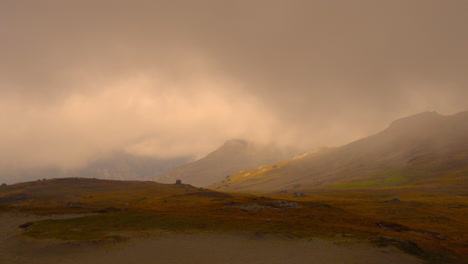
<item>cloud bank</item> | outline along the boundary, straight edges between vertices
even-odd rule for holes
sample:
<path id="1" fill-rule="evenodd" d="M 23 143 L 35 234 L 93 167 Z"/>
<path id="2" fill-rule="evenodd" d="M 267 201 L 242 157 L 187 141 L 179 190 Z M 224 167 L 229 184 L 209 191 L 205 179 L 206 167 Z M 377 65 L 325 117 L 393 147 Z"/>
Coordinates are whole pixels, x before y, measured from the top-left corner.
<path id="1" fill-rule="evenodd" d="M 57 1 L 8 0 L 0 2 L 0 166 L 21 167 L 47 166 L 76 167 L 112 150 L 121 149 L 134 153 L 164 157 L 184 155 L 203 155 L 232 137 L 314 149 L 326 145 L 338 145 L 381 130 L 394 119 L 423 111 L 436 111 L 446 114 L 467 110 L 468 86 L 468 34 L 466 30 L 468 3 L 462 0 L 328 1 L 323 0 L 307 1 L 181 1 Z"/>

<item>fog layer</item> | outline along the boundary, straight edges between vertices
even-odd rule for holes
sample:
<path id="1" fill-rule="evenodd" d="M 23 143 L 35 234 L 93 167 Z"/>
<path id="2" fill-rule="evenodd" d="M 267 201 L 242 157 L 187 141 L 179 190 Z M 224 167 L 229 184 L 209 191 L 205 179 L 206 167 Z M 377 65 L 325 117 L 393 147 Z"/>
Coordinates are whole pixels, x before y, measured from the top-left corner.
<path id="1" fill-rule="evenodd" d="M 5 0 L 0 2 L 0 167 L 28 167 L 57 165 L 63 167 L 78 167 L 102 153 L 122 149 L 133 153 L 165 157 L 206 154 L 231 138 L 241 138 L 268 143 L 314 148 L 326 145 L 338 145 L 381 130 L 394 119 L 427 110 L 450 114 L 467 109 L 468 88 L 468 30 L 468 2 L 463 0 L 325 1 L 257 1 L 173 1 L 62 1 Z"/>

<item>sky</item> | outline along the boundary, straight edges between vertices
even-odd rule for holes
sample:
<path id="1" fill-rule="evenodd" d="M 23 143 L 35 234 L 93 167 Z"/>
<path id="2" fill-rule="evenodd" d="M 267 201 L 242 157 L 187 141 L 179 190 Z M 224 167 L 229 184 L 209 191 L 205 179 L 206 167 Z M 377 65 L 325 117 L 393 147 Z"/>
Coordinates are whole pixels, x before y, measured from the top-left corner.
<path id="1" fill-rule="evenodd" d="M 435 111 L 447 115 L 468 110 L 468 0 L 398 0 L 386 1 L 364 0 L 310 0 L 306 1 L 260 0 L 213 1 L 171 0 L 164 1 L 120 0 L 1 0 L 0 5 L 0 167 L 33 168 L 43 166 L 78 167 L 113 150 L 124 150 L 132 153 L 167 158 L 189 155 L 201 156 L 215 149 L 229 138 L 240 138 L 282 146 L 293 146 L 311 150 L 324 146 L 337 146 L 382 130 L 395 119 L 425 111 Z"/>

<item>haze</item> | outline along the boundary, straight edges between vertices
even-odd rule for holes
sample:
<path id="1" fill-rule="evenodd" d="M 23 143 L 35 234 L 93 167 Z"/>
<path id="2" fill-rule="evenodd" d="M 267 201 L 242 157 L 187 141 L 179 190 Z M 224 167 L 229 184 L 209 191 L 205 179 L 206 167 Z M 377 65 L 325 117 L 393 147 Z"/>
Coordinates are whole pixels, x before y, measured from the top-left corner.
<path id="1" fill-rule="evenodd" d="M 188 155 L 201 156 L 214 149 L 227 139 L 242 138 L 260 142 L 311 149 L 342 144 L 378 131 L 397 118 L 424 111 L 436 111 L 444 115 L 467 110 L 468 88 L 468 30 L 468 2 L 463 0 L 324 1 L 115 1 L 40 1 L 2 0 L 0 4 L 0 167 L 60 166 L 65 168 L 78 167 L 95 157 L 114 150 L 161 157 L 174 157 Z"/>

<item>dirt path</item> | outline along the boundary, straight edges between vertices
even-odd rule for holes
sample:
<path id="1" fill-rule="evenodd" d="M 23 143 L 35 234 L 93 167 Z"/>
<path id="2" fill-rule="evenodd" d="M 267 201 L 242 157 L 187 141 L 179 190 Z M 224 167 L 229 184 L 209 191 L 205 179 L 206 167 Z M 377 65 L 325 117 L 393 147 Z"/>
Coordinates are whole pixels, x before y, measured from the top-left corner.
<path id="1" fill-rule="evenodd" d="M 118 264 L 130 263 L 149 264 L 159 263 L 164 264 L 194 264 L 198 263 L 209 264 L 213 263 L 234 264 L 240 263 L 245 264 L 285 264 L 326 263 L 367 264 L 376 263 L 383 264 L 404 263 L 413 264 L 421 264 L 423 261 L 392 248 L 378 248 L 365 244 L 353 244 L 345 245 L 326 240 L 318 239 L 309 240 L 289 239 L 271 235 L 259 236 L 248 234 L 222 234 L 208 233 L 186 234 L 163 234 L 155 237 L 141 238 L 133 238 L 129 242 L 113 244 L 73 243 L 65 243 L 58 241 L 39 241 L 31 239 L 25 239 L 17 236 L 17 226 L 22 223 L 40 219 L 44 217 L 10 213 L 0 213 L 0 263 L 17 264 L 50 264 L 54 263 L 75 264 L 81 263 Z"/>

